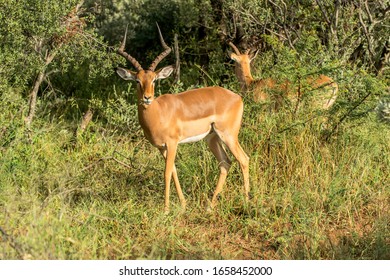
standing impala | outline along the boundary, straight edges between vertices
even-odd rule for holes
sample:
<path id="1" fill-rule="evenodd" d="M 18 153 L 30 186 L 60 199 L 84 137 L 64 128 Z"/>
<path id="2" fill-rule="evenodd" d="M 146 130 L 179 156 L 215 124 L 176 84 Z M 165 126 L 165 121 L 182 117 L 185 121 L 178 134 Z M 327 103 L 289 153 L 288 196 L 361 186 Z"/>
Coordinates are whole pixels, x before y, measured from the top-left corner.
<path id="1" fill-rule="evenodd" d="M 116 73 L 125 80 L 137 80 L 138 117 L 145 136 L 151 144 L 158 148 L 165 159 L 165 212 L 169 211 L 170 184 L 172 175 L 183 210 L 187 204 L 181 189 L 174 163 L 178 144 L 197 141 L 206 138 L 209 147 L 219 162 L 220 175 L 211 202 L 212 209 L 216 204 L 218 195 L 222 190 L 231 162 L 222 146 L 223 142 L 230 150 L 239 163 L 243 174 L 245 199 L 249 199 L 249 158 L 239 144 L 238 136 L 241 125 L 243 110 L 243 103 L 240 96 L 226 89 L 219 87 L 211 87 L 196 89 L 175 94 L 166 94 L 155 98 L 154 94 L 155 80 L 167 78 L 174 70 L 173 66 L 168 66 L 156 71 L 155 69 L 159 62 L 167 56 L 171 50 L 165 43 L 158 27 L 161 43 L 165 50 L 153 61 L 147 70 L 143 69 L 137 60 L 124 51 L 127 29 L 121 46 L 117 52 L 128 60 L 136 68 L 136 72 L 117 67 Z"/>
<path id="2" fill-rule="evenodd" d="M 254 53 L 249 49 L 242 53 L 239 50 L 232 42 L 227 43 L 231 46 L 234 51 L 230 53 L 230 58 L 235 61 L 235 73 L 240 83 L 242 92 L 253 92 L 253 97 L 256 102 L 268 100 L 270 97 L 270 92 L 275 91 L 279 93 L 272 97 L 276 100 L 276 107 L 278 107 L 285 97 L 294 102 L 298 102 L 302 99 L 300 85 L 299 85 L 297 90 L 291 89 L 291 84 L 287 81 L 280 83 L 271 78 L 255 80 L 251 74 L 250 63 L 256 56 L 258 51 L 254 52 Z M 304 81 L 303 85 L 305 98 L 309 92 L 313 91 L 312 102 L 314 108 L 321 109 L 329 109 L 334 103 L 337 97 L 338 85 L 331 78 L 321 74 L 318 78 L 309 78 Z"/>

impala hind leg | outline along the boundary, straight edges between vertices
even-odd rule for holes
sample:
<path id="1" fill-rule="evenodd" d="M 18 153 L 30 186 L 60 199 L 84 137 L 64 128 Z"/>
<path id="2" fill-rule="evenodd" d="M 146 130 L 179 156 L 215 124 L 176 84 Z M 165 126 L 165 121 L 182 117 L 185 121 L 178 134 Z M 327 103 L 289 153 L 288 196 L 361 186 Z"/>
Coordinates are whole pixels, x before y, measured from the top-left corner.
<path id="1" fill-rule="evenodd" d="M 240 165 L 243 174 L 244 184 L 244 188 L 245 200 L 249 202 L 249 193 L 250 189 L 249 182 L 249 158 L 242 148 L 238 141 L 239 140 L 237 140 L 230 142 L 226 142 L 226 144 L 234 156 L 238 161 Z"/>
<path id="2" fill-rule="evenodd" d="M 243 174 L 244 186 L 244 192 L 246 201 L 250 200 L 249 199 L 249 193 L 250 189 L 249 180 L 249 157 L 244 151 L 238 141 L 238 137 L 237 136 L 233 136 L 231 133 L 227 132 L 216 131 L 221 140 L 223 141 L 232 153 L 239 163 Z"/>
<path id="3" fill-rule="evenodd" d="M 219 194 L 222 191 L 224 183 L 225 183 L 228 172 L 231 165 L 231 162 L 226 153 L 221 143 L 219 136 L 215 133 L 210 134 L 206 139 L 209 147 L 212 152 L 217 159 L 219 164 L 220 173 L 215 191 L 214 192 L 211 203 L 211 208 L 214 208 L 217 203 L 217 199 Z"/>
<path id="4" fill-rule="evenodd" d="M 171 145 L 169 146 L 165 149 L 160 149 L 160 151 L 164 158 L 166 162 L 164 175 L 165 183 L 165 212 L 169 212 L 169 205 L 170 187 L 170 183 L 172 175 L 173 175 L 174 182 L 179 198 L 182 208 L 185 209 L 186 205 L 186 201 L 184 196 L 178 179 L 177 172 L 174 162 L 175 160 L 177 148 L 177 144 L 175 145 Z"/>

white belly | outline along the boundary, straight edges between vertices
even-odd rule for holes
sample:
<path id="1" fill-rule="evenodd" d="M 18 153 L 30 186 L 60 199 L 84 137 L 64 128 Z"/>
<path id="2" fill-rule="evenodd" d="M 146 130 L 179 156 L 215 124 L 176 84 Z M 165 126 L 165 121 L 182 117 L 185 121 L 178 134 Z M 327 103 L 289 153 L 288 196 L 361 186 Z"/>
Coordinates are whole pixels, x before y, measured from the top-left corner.
<path id="1" fill-rule="evenodd" d="M 207 132 L 202 134 L 193 136 L 183 139 L 179 141 L 179 144 L 183 143 L 187 143 L 194 142 L 201 140 L 207 136 L 210 132 L 211 131 L 207 131 Z"/>

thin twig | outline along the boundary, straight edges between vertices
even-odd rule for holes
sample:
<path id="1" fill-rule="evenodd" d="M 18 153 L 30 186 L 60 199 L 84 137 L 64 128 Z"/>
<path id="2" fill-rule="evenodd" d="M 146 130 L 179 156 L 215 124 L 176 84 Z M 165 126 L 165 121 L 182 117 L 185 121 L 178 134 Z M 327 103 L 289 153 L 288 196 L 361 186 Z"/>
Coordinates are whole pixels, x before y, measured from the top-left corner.
<path id="1" fill-rule="evenodd" d="M 125 158 L 128 158 L 126 157 L 117 151 L 113 151 L 112 156 L 104 157 L 102 157 L 96 160 L 82 169 L 81 172 L 83 172 L 91 168 L 97 164 L 102 161 L 112 160 L 130 169 L 136 169 L 136 168 L 132 163 L 130 159 L 129 162 L 130 160 L 130 165 L 116 158 L 115 159 L 115 154 L 117 154 Z"/>
<path id="2" fill-rule="evenodd" d="M 371 24 L 375 22 L 374 21 L 371 13 L 369 9 L 368 2 L 367 0 L 364 2 L 364 6 L 368 16 L 369 21 Z"/>
<path id="3" fill-rule="evenodd" d="M 6 242 L 8 242 L 11 247 L 16 251 L 19 257 L 19 258 L 23 259 L 25 258 L 25 254 L 22 248 L 14 239 L 11 235 L 9 235 L 0 225 L 0 232 Z"/>
<path id="4" fill-rule="evenodd" d="M 332 129 L 325 139 L 327 142 L 331 135 L 333 135 L 336 130 L 340 125 L 352 112 L 353 111 L 361 105 L 372 93 L 373 92 L 369 92 L 369 93 L 365 95 L 362 99 L 347 111 L 339 120 L 333 127 Z"/>
<path id="5" fill-rule="evenodd" d="M 276 134 L 282 133 L 291 129 L 297 126 L 304 125 L 307 123 L 308 123 L 314 119 L 318 118 L 320 116 L 318 115 L 313 117 L 312 117 L 308 119 L 305 121 L 296 123 L 286 127 L 275 132 L 278 133 Z"/>

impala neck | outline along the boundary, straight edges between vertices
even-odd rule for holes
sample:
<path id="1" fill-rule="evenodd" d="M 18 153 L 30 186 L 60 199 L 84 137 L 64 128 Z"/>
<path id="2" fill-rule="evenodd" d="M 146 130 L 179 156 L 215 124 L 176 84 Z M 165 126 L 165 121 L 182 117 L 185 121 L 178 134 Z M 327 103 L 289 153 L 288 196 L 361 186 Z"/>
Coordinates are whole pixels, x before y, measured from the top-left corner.
<path id="1" fill-rule="evenodd" d="M 155 121 L 159 119 L 160 119 L 161 113 L 160 105 L 159 104 L 158 100 L 154 100 L 151 104 L 147 105 L 139 103 L 138 106 L 138 115 L 139 123 L 144 132 L 145 137 L 154 145 L 155 145 L 154 141 L 153 132 L 156 124 L 159 124 L 159 121 Z"/>
<path id="2" fill-rule="evenodd" d="M 248 64 L 245 64 L 235 63 L 235 73 L 241 85 L 241 88 L 247 90 L 254 80 L 251 74 L 250 66 L 248 62 Z"/>

